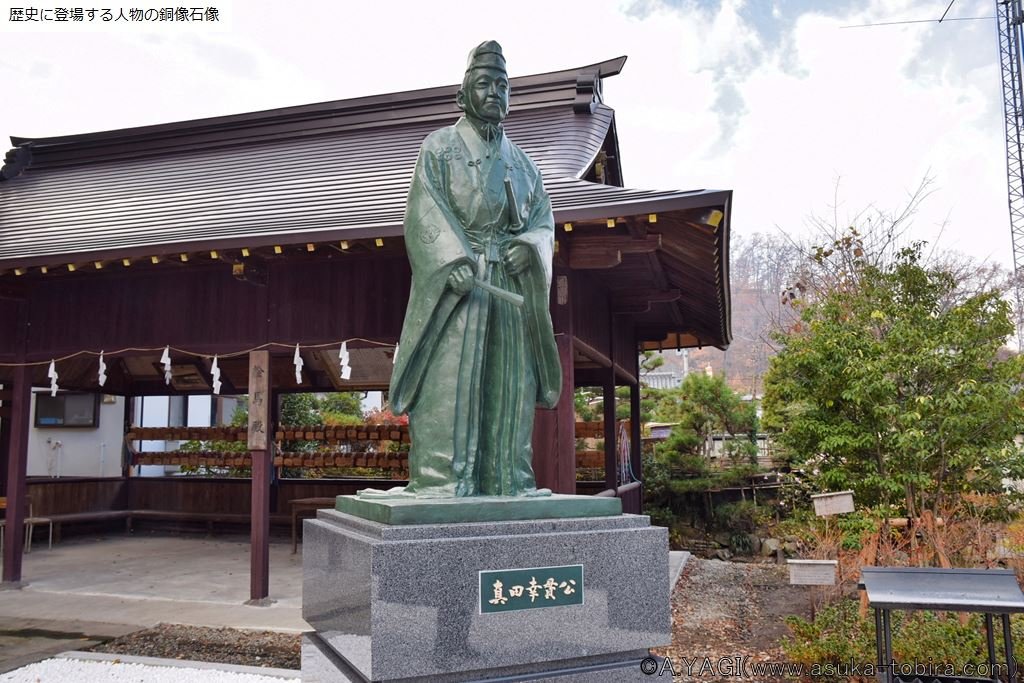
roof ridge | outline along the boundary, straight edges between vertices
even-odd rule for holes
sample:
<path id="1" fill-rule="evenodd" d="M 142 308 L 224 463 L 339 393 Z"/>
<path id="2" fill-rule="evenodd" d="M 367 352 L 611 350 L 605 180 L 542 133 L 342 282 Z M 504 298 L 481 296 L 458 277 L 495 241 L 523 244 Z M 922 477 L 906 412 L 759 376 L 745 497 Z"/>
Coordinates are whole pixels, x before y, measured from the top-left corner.
<path id="1" fill-rule="evenodd" d="M 392 93 L 388 93 L 197 119 L 54 137 L 28 137 L 10 136 L 14 147 L 30 145 L 36 155 L 52 150 L 96 146 L 106 147 L 111 143 L 143 143 L 148 139 L 185 138 L 219 132 L 244 137 L 244 131 L 273 124 L 294 125 L 320 120 L 386 111 L 399 112 L 420 109 L 432 109 L 435 117 L 447 105 L 456 110 L 453 96 L 460 84 L 453 84 Z M 578 95 L 593 95 L 594 101 L 600 101 L 600 88 L 591 87 L 596 81 L 620 73 L 627 57 L 621 56 L 610 60 L 563 70 L 510 78 L 515 100 L 531 94 L 550 97 L 552 103 L 566 99 L 578 99 Z M 403 123 L 408 123 L 408 117 L 396 117 Z"/>

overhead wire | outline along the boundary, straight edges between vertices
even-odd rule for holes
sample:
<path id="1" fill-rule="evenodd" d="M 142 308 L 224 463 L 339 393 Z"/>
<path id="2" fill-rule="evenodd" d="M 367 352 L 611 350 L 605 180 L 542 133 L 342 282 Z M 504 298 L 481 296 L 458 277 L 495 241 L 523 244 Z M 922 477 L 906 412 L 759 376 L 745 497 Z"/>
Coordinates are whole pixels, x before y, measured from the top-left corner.
<path id="1" fill-rule="evenodd" d="M 956 0 L 950 0 L 942 15 L 937 19 L 905 20 L 882 22 L 875 22 L 863 24 L 842 26 L 839 28 L 862 28 L 871 27 L 931 23 L 941 23 L 944 21 L 971 21 L 996 19 L 995 16 L 967 17 L 956 17 L 946 18 L 949 12 Z"/>
<path id="2" fill-rule="evenodd" d="M 955 21 L 972 21 L 997 19 L 993 16 L 961 17 L 946 18 L 942 20 L 938 19 L 907 20 L 884 22 L 877 22 L 862 24 L 841 26 L 842 29 L 851 28 L 861 28 L 881 26 L 887 26 L 911 24 L 935 23 Z"/>

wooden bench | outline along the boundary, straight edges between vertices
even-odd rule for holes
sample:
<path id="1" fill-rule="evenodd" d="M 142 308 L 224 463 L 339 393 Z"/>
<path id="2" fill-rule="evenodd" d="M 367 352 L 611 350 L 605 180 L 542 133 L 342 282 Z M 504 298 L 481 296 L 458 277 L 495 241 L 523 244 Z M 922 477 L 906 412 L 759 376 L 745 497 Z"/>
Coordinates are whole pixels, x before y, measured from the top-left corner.
<path id="1" fill-rule="evenodd" d="M 247 524 L 251 523 L 251 516 L 246 513 L 234 513 L 152 510 L 132 510 L 129 515 L 128 530 L 132 531 L 132 524 L 135 519 L 186 522 L 202 522 L 206 524 L 208 533 L 212 533 L 214 524 L 219 523 Z M 270 524 L 285 525 L 291 520 L 288 514 L 270 514 Z"/>
<path id="2" fill-rule="evenodd" d="M 51 520 L 54 526 L 54 539 L 60 541 L 62 524 L 98 522 L 121 520 L 126 520 L 126 531 L 130 531 L 130 521 L 131 511 L 125 510 L 104 510 L 100 511 L 93 511 L 45 515 L 47 519 Z"/>
<path id="3" fill-rule="evenodd" d="M 47 515 L 45 517 L 53 522 L 55 539 L 60 540 L 62 524 L 98 522 L 125 520 L 125 531 L 130 534 L 133 530 L 133 520 L 142 519 L 189 522 L 206 522 L 208 533 L 212 533 L 214 523 L 225 523 L 248 524 L 251 520 L 250 515 L 245 513 L 220 513 L 156 510 L 105 510 Z M 290 523 L 290 514 L 270 514 L 270 523 L 276 525 L 286 525 Z"/>

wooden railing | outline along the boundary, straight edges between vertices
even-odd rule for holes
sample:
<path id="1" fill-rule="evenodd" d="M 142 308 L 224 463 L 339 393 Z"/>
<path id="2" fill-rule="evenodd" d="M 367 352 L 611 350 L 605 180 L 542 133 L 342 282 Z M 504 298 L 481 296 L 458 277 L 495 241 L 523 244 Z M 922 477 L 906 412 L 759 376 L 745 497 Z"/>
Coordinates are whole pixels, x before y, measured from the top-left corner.
<path id="1" fill-rule="evenodd" d="M 280 425 L 273 432 L 275 444 L 273 466 L 279 468 L 372 468 L 381 470 L 380 475 L 397 479 L 407 478 L 409 469 L 407 448 L 397 449 L 394 444 L 410 444 L 408 424 L 347 425 Z M 244 444 L 247 438 L 246 428 L 239 426 L 217 426 L 213 427 L 133 427 L 124 437 L 134 465 L 161 465 L 215 468 L 248 468 L 253 464 Z M 187 441 L 204 443 L 204 450 L 187 449 L 174 451 L 141 452 L 135 448 L 138 441 Z M 576 452 L 576 468 L 593 470 L 598 480 L 605 466 L 605 453 L 601 450 L 588 449 Z M 604 435 L 604 423 L 600 421 L 575 423 L 575 433 L 578 438 L 601 439 Z M 285 446 L 297 441 L 318 442 L 316 450 L 285 450 Z"/>
<path id="2" fill-rule="evenodd" d="M 274 434 L 276 448 L 272 466 L 294 468 L 372 468 L 384 471 L 382 476 L 400 479 L 408 477 L 408 458 L 407 449 L 396 452 L 393 444 L 409 444 L 408 426 L 399 424 L 342 426 L 324 425 L 296 426 L 279 426 Z M 165 465 L 215 468 L 252 467 L 251 455 L 241 446 L 247 439 L 246 429 L 242 427 L 181 427 L 141 428 L 135 427 L 126 434 L 125 441 L 132 456 L 132 465 Z M 141 452 L 135 449 L 135 442 L 154 440 L 193 441 L 216 447 L 217 442 L 232 444 L 221 449 L 185 450 L 157 452 Z M 288 451 L 283 446 L 296 441 L 319 442 L 316 450 Z"/>
<path id="3" fill-rule="evenodd" d="M 623 512 L 629 514 L 642 514 L 642 482 L 636 481 L 618 487 L 617 489 L 606 489 L 595 495 L 607 497 L 617 497 L 621 499 L 622 503 Z"/>

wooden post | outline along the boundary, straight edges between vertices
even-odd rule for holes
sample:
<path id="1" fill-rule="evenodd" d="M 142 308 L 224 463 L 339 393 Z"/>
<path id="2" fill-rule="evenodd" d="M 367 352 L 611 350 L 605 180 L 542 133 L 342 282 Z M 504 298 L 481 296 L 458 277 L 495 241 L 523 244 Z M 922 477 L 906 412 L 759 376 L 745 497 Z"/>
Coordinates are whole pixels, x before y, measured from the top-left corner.
<path id="1" fill-rule="evenodd" d="M 611 376 L 603 386 L 603 398 L 604 408 L 603 412 L 605 449 L 605 489 L 617 489 L 618 485 L 617 468 L 615 397 L 614 364 L 609 371 Z"/>
<path id="2" fill-rule="evenodd" d="M 10 423 L 6 438 L 8 458 L 6 496 L 7 500 L 5 540 L 3 556 L 3 582 L 9 584 L 21 583 L 24 539 L 24 522 L 27 494 L 26 475 L 28 448 L 30 402 L 32 398 L 30 368 L 23 366 L 13 368 L 13 377 L 10 407 Z"/>
<path id="3" fill-rule="evenodd" d="M 575 418 L 572 340 L 571 336 L 563 334 L 555 338 L 562 367 L 562 392 L 557 405 L 551 410 L 540 409 L 536 410 L 533 440 L 534 457 L 533 462 L 538 488 L 550 488 L 554 493 L 576 494 Z"/>
<path id="4" fill-rule="evenodd" d="M 641 407 L 641 394 L 639 380 L 630 387 L 630 465 L 633 476 L 638 480 L 642 481 L 641 464 L 642 436 Z"/>
<path id="5" fill-rule="evenodd" d="M 269 596 L 269 518 L 271 459 L 268 434 L 272 428 L 271 421 L 270 363 L 269 350 L 249 352 L 249 383 L 248 448 L 252 459 L 251 486 L 251 543 L 250 604 L 265 604 Z"/>
<path id="6" fill-rule="evenodd" d="M 533 440 L 534 459 L 533 463 L 538 488 L 550 488 L 554 493 L 576 494 L 575 422 L 574 391 L 573 329 L 570 296 L 570 271 L 566 269 L 556 269 L 552 290 L 551 312 L 562 371 L 562 391 L 558 403 L 554 409 L 536 411 Z"/>
<path id="7" fill-rule="evenodd" d="M 11 414 L 11 385 L 9 381 L 4 385 L 0 387 L 0 495 L 6 495 L 7 475 L 9 465 Z"/>
<path id="8" fill-rule="evenodd" d="M 121 477 L 126 480 L 131 476 L 133 471 L 132 460 L 132 456 L 123 438 L 132 428 L 136 397 L 132 397 L 124 396 L 124 409 L 122 417 L 122 438 L 120 450 L 122 456 L 121 461 Z M 127 526 L 130 531 L 131 525 L 131 518 L 127 518 Z"/>
<path id="9" fill-rule="evenodd" d="M 607 353 L 611 364 L 608 370 L 608 375 L 603 388 L 605 459 L 605 483 L 606 489 L 618 489 L 618 483 L 616 436 L 617 438 L 616 419 L 616 398 L 615 394 L 616 384 L 615 351 L 615 316 L 609 304 L 609 317 Z"/>

